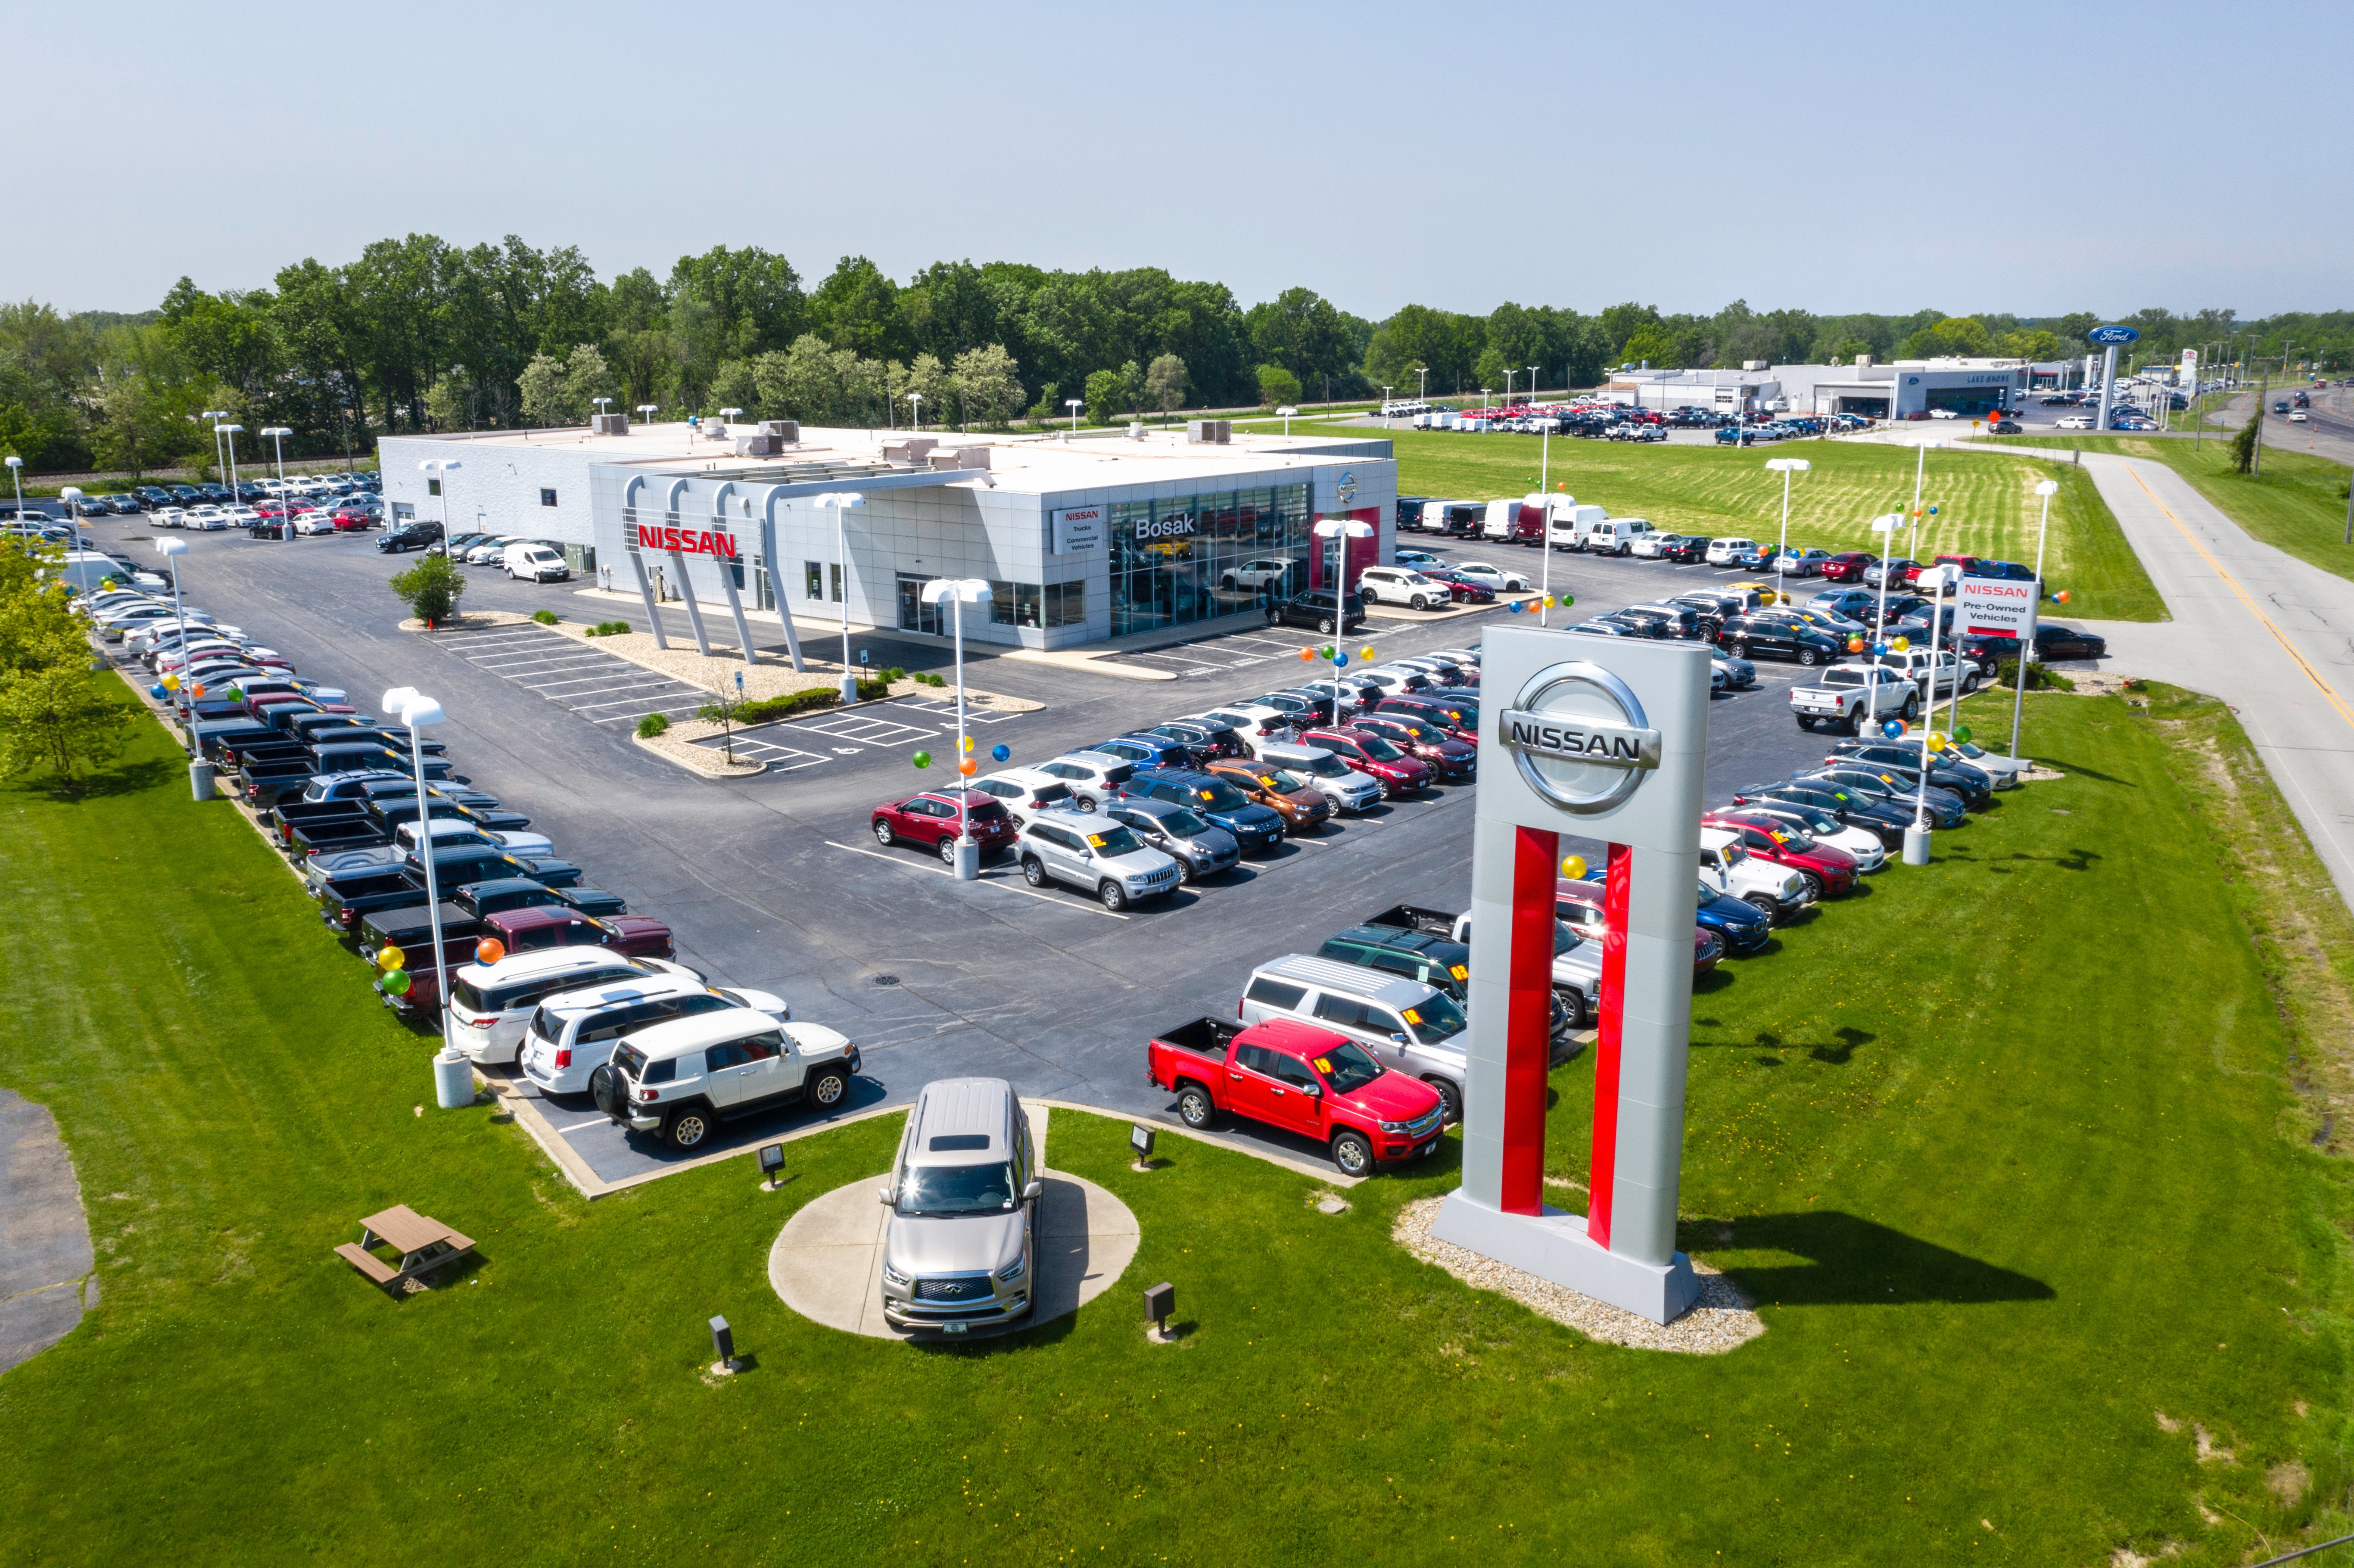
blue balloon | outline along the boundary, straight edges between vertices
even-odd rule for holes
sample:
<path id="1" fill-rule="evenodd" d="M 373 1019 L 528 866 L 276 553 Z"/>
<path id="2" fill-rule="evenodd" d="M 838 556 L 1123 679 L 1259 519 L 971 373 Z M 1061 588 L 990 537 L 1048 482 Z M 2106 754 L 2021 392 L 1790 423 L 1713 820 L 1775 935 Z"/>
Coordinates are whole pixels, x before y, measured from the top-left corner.
<path id="1" fill-rule="evenodd" d="M 1507 609 L 1509 613 L 1519 613 L 1522 607 L 1522 602 L 1515 600 L 1508 603 Z"/>
<path id="2" fill-rule="evenodd" d="M 1891 740 L 1900 738 L 1905 730 L 1902 720 L 1892 719 L 1884 722 L 1882 727 L 1884 736 Z"/>
<path id="3" fill-rule="evenodd" d="M 150 695 L 159 700 L 163 699 L 166 694 L 166 689 L 159 683 L 150 686 Z"/>
<path id="4" fill-rule="evenodd" d="M 991 754 L 993 759 L 1002 763 L 1007 761 L 1011 755 L 1010 747 L 1006 745 L 1001 743 L 993 747 Z"/>
<path id="5" fill-rule="evenodd" d="M 1890 645 L 1884 641 L 1872 643 L 1872 652 L 1876 654 L 1884 654 L 1889 652 Z"/>
<path id="6" fill-rule="evenodd" d="M 1345 667 L 1349 662 L 1349 656 L 1342 652 L 1337 652 L 1333 660 L 1336 669 Z"/>

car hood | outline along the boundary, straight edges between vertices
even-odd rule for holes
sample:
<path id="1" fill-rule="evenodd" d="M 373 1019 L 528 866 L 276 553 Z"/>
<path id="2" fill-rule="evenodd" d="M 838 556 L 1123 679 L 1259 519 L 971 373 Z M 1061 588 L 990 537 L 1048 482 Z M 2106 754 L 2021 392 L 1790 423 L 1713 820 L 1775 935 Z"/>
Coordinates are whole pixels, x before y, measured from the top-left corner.
<path id="1" fill-rule="evenodd" d="M 1355 1094 L 1341 1097 L 1340 1103 L 1377 1119 L 1390 1121 L 1412 1121 L 1426 1116 L 1442 1103 L 1442 1097 L 1435 1088 L 1421 1080 L 1399 1072 L 1388 1071 Z"/>
<path id="2" fill-rule="evenodd" d="M 1172 842 L 1184 847 L 1189 853 L 1201 855 L 1220 855 L 1238 853 L 1238 842 L 1233 835 L 1223 829 L 1213 826 L 1203 832 L 1186 837 L 1172 837 Z"/>
<path id="3" fill-rule="evenodd" d="M 639 916 L 619 915 L 601 917 L 627 938 L 670 938 L 672 932 L 666 923 L 657 918 Z"/>
<path id="4" fill-rule="evenodd" d="M 1288 792 L 1285 797 L 1301 810 L 1310 811 L 1326 809 L 1326 802 L 1321 793 L 1311 788 L 1305 788 L 1299 790 Z"/>
<path id="5" fill-rule="evenodd" d="M 784 1022 L 783 1029 L 802 1054 L 809 1056 L 822 1056 L 846 1051 L 850 1044 L 847 1036 L 829 1027 L 813 1023 Z M 775 1005 L 759 1009 L 779 1017 L 786 1006 L 781 998 L 742 989 L 741 993 L 748 1000 L 768 1001 Z"/>
<path id="6" fill-rule="evenodd" d="M 1128 854 L 1100 858 L 1090 863 L 1103 871 L 1124 878 L 1142 875 L 1167 868 L 1173 864 L 1172 858 L 1161 851 L 1149 848 L 1141 848 Z"/>
<path id="7" fill-rule="evenodd" d="M 1026 1215 L 1023 1206 L 998 1213 L 937 1217 L 890 1215 L 885 1243 L 885 1264 L 906 1276 L 995 1272 L 1020 1255 Z"/>
<path id="8" fill-rule="evenodd" d="M 1219 813 L 1220 818 L 1255 832 L 1262 832 L 1281 828 L 1282 818 L 1270 808 L 1254 802 L 1235 810 Z"/>

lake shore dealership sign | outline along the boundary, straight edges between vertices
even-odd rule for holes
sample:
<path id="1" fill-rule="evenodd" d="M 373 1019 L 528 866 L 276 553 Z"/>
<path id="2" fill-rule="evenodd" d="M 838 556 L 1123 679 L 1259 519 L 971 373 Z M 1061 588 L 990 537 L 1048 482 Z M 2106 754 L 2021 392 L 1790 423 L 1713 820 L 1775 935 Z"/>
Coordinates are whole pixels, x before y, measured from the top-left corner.
<path id="1" fill-rule="evenodd" d="M 1588 639 L 1534 628 L 1490 627 L 1482 637 L 1482 686 L 1508 697 L 1480 716 L 1482 747 L 1502 747 L 1512 766 L 1488 772 L 1475 799 L 1463 1185 L 1444 1200 L 1433 1228 L 1439 1238 L 1654 1320 L 1669 1322 L 1698 1299 L 1697 1277 L 1675 1245 L 1711 657 L 1702 644 Z M 1581 1216 L 1545 1204 L 1544 1178 L 1552 981 L 1564 832 L 1607 844 L 1587 1213 Z"/>

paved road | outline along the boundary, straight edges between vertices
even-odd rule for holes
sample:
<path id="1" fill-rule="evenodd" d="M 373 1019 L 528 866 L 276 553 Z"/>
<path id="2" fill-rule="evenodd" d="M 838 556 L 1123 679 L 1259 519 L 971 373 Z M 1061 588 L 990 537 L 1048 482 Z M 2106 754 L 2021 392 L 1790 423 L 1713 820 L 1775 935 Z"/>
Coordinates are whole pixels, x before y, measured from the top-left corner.
<path id="1" fill-rule="evenodd" d="M 2210 693 L 2230 703 L 2345 896 L 2354 903 L 2354 585 L 2254 539 L 2162 463 L 2088 453 L 2082 459 L 2167 604 L 2171 623 L 2086 622 L 2108 638 L 2112 668 Z"/>
<path id="2" fill-rule="evenodd" d="M 236 620 L 366 704 L 386 684 L 412 683 L 441 698 L 451 716 L 443 736 L 462 771 L 530 817 L 595 883 L 673 926 L 683 959 L 719 980 L 782 993 L 800 1017 L 843 1027 L 866 1052 L 859 1105 L 906 1099 L 928 1078 L 958 1072 L 1005 1075 L 1023 1092 L 1153 1115 L 1166 1103 L 1144 1086 L 1141 1044 L 1152 1029 L 1199 1012 L 1231 1011 L 1254 963 L 1315 946 L 1340 927 L 1400 900 L 1458 908 L 1468 896 L 1470 789 L 1461 787 L 1349 820 L 1213 883 L 1118 918 L 1073 893 L 1035 891 L 1001 864 L 977 884 L 958 883 L 928 853 L 878 850 L 866 828 L 872 804 L 940 778 L 908 767 L 909 747 L 802 726 L 765 727 L 757 737 L 824 760 L 728 784 L 695 779 L 635 747 L 626 736 L 487 665 L 478 651 L 400 631 L 385 580 L 393 567 L 363 537 L 272 543 L 216 534 L 190 538 L 184 579 L 190 600 Z M 1017 660 L 968 657 L 970 683 L 1049 705 L 981 734 L 1027 761 L 1299 679 L 1297 657 L 1169 681 L 1140 681 Z M 1720 700 L 1712 707 L 1711 799 L 1822 758 L 1825 743 L 1792 724 L 1784 696 L 1796 671 L 1766 664 L 1761 690 Z M 1588 613 L 1722 577 L 1706 569 L 1556 555 L 1554 577 Z M 561 1134 L 608 1179 L 634 1174 L 660 1157 L 629 1149 L 585 1103 L 549 1107 Z M 600 615 L 609 608 L 556 585 L 514 584 L 475 571 L 467 607 Z M 1490 614 L 1373 631 L 1384 655 L 1475 641 Z M 854 638 L 878 663 L 945 670 L 949 651 L 881 632 Z M 108 539 L 142 539 L 148 530 L 128 518 L 94 525 Z M 1533 551 L 1455 551 L 1530 569 Z M 911 725 L 938 726 L 942 716 L 916 705 L 886 711 Z M 782 640 L 770 620 L 755 638 Z"/>

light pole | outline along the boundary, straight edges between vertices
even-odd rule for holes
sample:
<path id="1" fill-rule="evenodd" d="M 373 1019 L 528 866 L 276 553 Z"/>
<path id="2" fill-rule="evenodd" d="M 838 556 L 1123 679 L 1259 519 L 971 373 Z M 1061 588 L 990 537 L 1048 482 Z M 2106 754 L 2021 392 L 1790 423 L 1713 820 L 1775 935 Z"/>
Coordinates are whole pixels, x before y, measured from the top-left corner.
<path id="1" fill-rule="evenodd" d="M 448 473 L 462 468 L 462 460 L 448 459 L 429 459 L 420 461 L 419 467 L 421 471 L 440 475 L 432 483 L 439 493 L 440 502 L 442 537 L 445 553 L 449 537 L 448 509 Z"/>
<path id="2" fill-rule="evenodd" d="M 2018 759 L 2023 705 L 2023 694 L 2029 662 L 2033 650 L 2035 630 L 2040 618 L 2040 605 L 2043 591 L 2042 577 L 2045 544 L 2051 499 L 2059 487 L 2055 481 L 2044 480 L 2036 488 L 2041 505 L 2035 576 L 2035 601 L 2030 611 L 2026 630 L 2021 640 L 2015 673 L 2014 720 L 2009 756 L 2014 764 Z"/>
<path id="3" fill-rule="evenodd" d="M 1390 415 L 1392 387 L 1385 384 L 1383 387 L 1383 417 L 1386 419 Z"/>
<path id="4" fill-rule="evenodd" d="M 1765 466 L 1770 471 L 1780 471 L 1784 479 L 1780 540 L 1776 561 L 1777 603 L 1787 602 L 1783 562 L 1787 547 L 1787 525 L 1790 494 L 1791 475 L 1797 471 L 1808 471 L 1811 469 L 1808 460 L 1791 458 L 1775 458 L 1768 460 Z"/>
<path id="5" fill-rule="evenodd" d="M 1320 518 L 1313 524 L 1312 532 L 1318 538 L 1341 540 L 1339 572 L 1336 583 L 1334 623 L 1335 652 L 1339 652 L 1339 643 L 1346 635 L 1346 601 L 1349 595 L 1348 540 L 1373 536 L 1373 526 L 1357 518 Z M 1335 683 L 1333 726 L 1339 726 L 1337 680 Z"/>
<path id="6" fill-rule="evenodd" d="M 1880 561 L 1880 609 L 1873 613 L 1872 620 L 1872 641 L 1863 645 L 1872 651 L 1869 668 L 1879 669 L 1881 645 L 1888 641 L 1888 556 L 1882 556 Z M 1900 514 L 1891 512 L 1872 519 L 1872 532 L 1886 536 L 1880 547 L 1884 550 L 1895 543 L 1897 525 L 1905 520 Z M 1864 688 L 1863 704 L 1866 724 L 1877 725 L 1880 721 L 1880 677 L 1874 674 L 1870 684 Z"/>
<path id="7" fill-rule="evenodd" d="M 23 503 L 21 486 L 21 469 L 23 461 L 19 455 L 10 454 L 5 460 L 14 484 L 16 498 L 16 519 L 21 523 L 23 515 Z"/>
<path id="8" fill-rule="evenodd" d="M 1284 419 L 1284 434 L 1288 439 L 1289 419 L 1300 411 L 1294 406 L 1279 407 L 1275 412 Z"/>
<path id="9" fill-rule="evenodd" d="M 216 464 L 217 472 L 224 466 L 218 422 L 228 418 L 230 411 L 223 409 L 201 410 L 201 417 L 213 423 L 216 439 Z"/>
<path id="10" fill-rule="evenodd" d="M 1514 369 L 1507 368 L 1505 373 L 1506 386 L 1504 391 L 1505 402 L 1508 407 L 1511 399 L 1511 384 L 1516 373 Z"/>
<path id="11" fill-rule="evenodd" d="M 920 404 L 924 400 L 922 393 L 911 391 L 905 396 L 911 405 L 911 416 L 912 427 L 915 432 L 920 433 Z"/>
<path id="12" fill-rule="evenodd" d="M 211 794 L 209 769 L 204 761 L 193 732 L 193 715 L 189 705 L 188 683 L 183 678 L 175 694 L 181 706 L 183 727 L 190 755 L 189 768 L 192 793 L 196 800 L 209 799 Z M 188 545 L 184 539 L 159 539 L 154 541 L 160 554 L 169 559 L 187 554 Z M 186 627 L 180 583 L 184 572 L 176 567 L 172 573 L 175 622 Z"/>
<path id="13" fill-rule="evenodd" d="M 237 504 L 240 498 L 238 485 L 234 450 L 234 435 L 243 431 L 244 427 L 234 423 L 216 426 L 217 432 L 226 440 L 228 471 L 228 487 L 232 504 Z"/>
<path id="14" fill-rule="evenodd" d="M 1537 389 L 1538 366 L 1532 366 L 1527 367 L 1529 377 L 1527 400 L 1533 404 Z"/>
<path id="15" fill-rule="evenodd" d="M 1943 442 L 1937 438 L 1911 438 L 1905 444 L 1917 449 L 1915 493 L 1912 512 L 1912 523 L 1908 554 L 1917 559 L 1922 491 L 1925 478 L 1926 450 L 1939 448 Z"/>
<path id="16" fill-rule="evenodd" d="M 1419 379 L 1418 401 L 1427 404 L 1427 377 L 1428 370 L 1426 366 L 1417 365 L 1415 368 Z"/>
<path id="17" fill-rule="evenodd" d="M 1916 792 L 1914 822 L 1905 831 L 1903 852 L 1903 863 L 1922 866 L 1928 863 L 1931 833 L 1926 813 L 1925 800 L 1931 755 L 1927 744 L 1928 728 L 1925 722 L 1921 732 L 1920 774 Z M 1921 581 L 1931 585 L 1934 595 L 1930 644 L 1930 699 L 1927 716 L 1933 720 L 1935 705 L 1935 682 L 1936 672 L 1935 654 L 1942 637 L 1944 593 L 1956 567 L 1940 566 L 1924 573 Z"/>
<path id="18" fill-rule="evenodd" d="M 1084 405 L 1084 398 L 1067 398 L 1064 401 L 1069 410 L 1073 435 L 1077 433 L 1079 410 Z"/>
<path id="19" fill-rule="evenodd" d="M 419 803 L 417 853 L 424 869 L 430 936 L 434 956 L 439 1032 L 445 1050 L 451 1046 L 448 1029 L 449 1003 L 446 956 L 439 907 L 437 875 L 429 805 L 422 768 L 420 729 L 425 726 L 445 722 L 444 711 L 438 701 L 409 687 L 397 687 L 383 693 L 382 709 L 397 715 L 409 732 L 414 781 Z"/>
<path id="20" fill-rule="evenodd" d="M 287 516 L 292 513 L 285 502 L 286 490 L 283 469 L 282 439 L 295 432 L 285 427 L 267 427 L 258 433 L 272 440 L 274 448 L 281 516 Z M 288 527 L 291 534 L 291 519 Z"/>
<path id="21" fill-rule="evenodd" d="M 845 705 L 857 701 L 857 678 L 850 659 L 850 627 L 846 541 L 846 510 L 864 506 L 864 495 L 854 492 L 822 493 L 812 498 L 812 505 L 835 510 L 837 520 L 837 580 L 835 585 L 841 603 L 842 651 L 843 673 L 840 681 L 840 700 Z"/>
<path id="22" fill-rule="evenodd" d="M 936 604 L 948 601 L 952 608 L 957 690 L 957 768 L 960 779 L 970 779 L 978 768 L 970 755 L 971 744 L 966 736 L 966 694 L 962 659 L 961 612 L 965 604 L 989 604 L 994 597 L 988 580 L 941 578 L 925 583 L 921 590 L 923 600 Z M 970 817 L 963 801 L 965 789 L 959 788 L 959 834 L 956 845 L 955 874 L 960 881 L 979 879 L 979 847 L 970 835 Z"/>
<path id="23" fill-rule="evenodd" d="M 659 405 L 650 403 L 648 404 L 636 406 L 636 411 L 643 423 L 652 424 L 652 415 L 659 411 Z"/>

